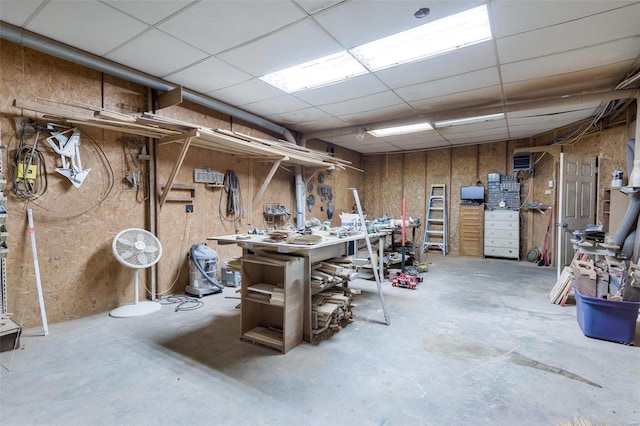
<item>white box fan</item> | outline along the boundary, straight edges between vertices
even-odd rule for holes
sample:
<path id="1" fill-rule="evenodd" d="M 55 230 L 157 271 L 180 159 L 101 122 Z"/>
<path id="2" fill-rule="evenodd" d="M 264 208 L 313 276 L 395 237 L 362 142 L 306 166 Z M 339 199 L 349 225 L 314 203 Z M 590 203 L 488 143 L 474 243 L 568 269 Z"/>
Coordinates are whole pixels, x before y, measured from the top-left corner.
<path id="1" fill-rule="evenodd" d="M 162 246 L 157 237 L 150 232 L 146 230 L 138 228 L 129 228 L 118 233 L 113 240 L 112 246 L 113 252 L 117 260 L 122 264 L 135 270 L 134 281 L 134 295 L 135 299 L 133 304 L 125 305 L 118 307 L 110 312 L 110 316 L 115 317 L 128 317 L 145 315 L 156 311 L 161 308 L 161 304 L 154 301 L 139 301 L 139 270 L 145 268 L 151 267 L 159 261 L 162 254 Z"/>

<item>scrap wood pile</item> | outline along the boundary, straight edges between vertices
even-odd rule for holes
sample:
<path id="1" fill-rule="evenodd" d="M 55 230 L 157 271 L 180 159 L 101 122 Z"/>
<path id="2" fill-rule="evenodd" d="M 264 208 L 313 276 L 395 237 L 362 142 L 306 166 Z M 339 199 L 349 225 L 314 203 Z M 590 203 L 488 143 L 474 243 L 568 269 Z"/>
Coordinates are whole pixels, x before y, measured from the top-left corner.
<path id="1" fill-rule="evenodd" d="M 345 325 L 352 321 L 354 304 L 352 302 L 353 296 L 361 292 L 347 287 L 353 275 L 353 270 L 350 264 L 344 259 L 330 259 L 336 263 L 328 261 L 316 263 L 312 268 L 311 278 L 312 300 L 312 329 L 315 337 L 340 331 Z"/>
<path id="2" fill-rule="evenodd" d="M 640 267 L 632 262 L 627 269 L 625 262 L 608 256 L 604 259 L 595 261 L 585 256 L 579 259 L 577 254 L 570 265 L 565 268 L 550 293 L 550 303 L 564 305 L 573 287 L 577 288 L 581 295 L 609 300 L 640 301 Z"/>

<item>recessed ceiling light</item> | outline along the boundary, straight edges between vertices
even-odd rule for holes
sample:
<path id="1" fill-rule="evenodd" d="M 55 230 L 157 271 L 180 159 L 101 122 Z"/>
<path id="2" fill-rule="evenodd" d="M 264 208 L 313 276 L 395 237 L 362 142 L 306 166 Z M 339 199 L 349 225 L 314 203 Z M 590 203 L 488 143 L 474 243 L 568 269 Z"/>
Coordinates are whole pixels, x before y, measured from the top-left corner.
<path id="1" fill-rule="evenodd" d="M 406 31 L 389 36 L 351 49 L 313 60 L 262 76 L 261 80 L 288 93 L 320 87 L 373 71 L 405 63 L 424 59 L 453 50 L 492 39 L 491 31 L 486 4 L 478 7 L 436 20 Z M 426 9 L 428 14 L 428 8 L 422 8 L 417 13 Z"/>
<path id="2" fill-rule="evenodd" d="M 492 39 L 487 7 L 484 5 L 445 17 L 405 31 L 353 48 L 349 51 L 372 71 L 427 58 L 457 49 Z"/>
<path id="3" fill-rule="evenodd" d="M 417 10 L 414 14 L 414 17 L 419 18 L 417 19 L 423 18 L 429 15 L 430 11 L 430 9 L 425 7 L 426 8 L 421 8 Z"/>
<path id="4" fill-rule="evenodd" d="M 367 69 L 346 51 L 337 53 L 294 66 L 272 73 L 260 77 L 261 80 L 288 93 L 322 86 L 367 73 Z"/>
<path id="5" fill-rule="evenodd" d="M 383 137 L 411 133 L 429 130 L 432 130 L 433 128 L 429 122 L 423 122 L 419 123 L 384 128 L 371 130 L 366 131 L 373 136 L 378 137 Z"/>
<path id="6" fill-rule="evenodd" d="M 504 113 L 499 113 L 495 114 L 486 115 L 464 118 L 440 121 L 434 123 L 434 127 L 439 128 L 457 125 L 469 124 L 496 120 L 504 118 Z"/>

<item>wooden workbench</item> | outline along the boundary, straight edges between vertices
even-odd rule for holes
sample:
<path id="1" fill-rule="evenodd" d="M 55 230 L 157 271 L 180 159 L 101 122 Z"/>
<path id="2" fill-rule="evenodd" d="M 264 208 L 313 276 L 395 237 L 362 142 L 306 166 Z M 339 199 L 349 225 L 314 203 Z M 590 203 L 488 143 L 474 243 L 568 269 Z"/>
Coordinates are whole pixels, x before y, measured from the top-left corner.
<path id="1" fill-rule="evenodd" d="M 311 304 L 312 297 L 311 282 L 311 268 L 314 263 L 337 257 L 342 257 L 348 254 L 349 242 L 354 244 L 354 255 L 357 251 L 357 241 L 365 238 L 365 233 L 343 237 L 324 236 L 322 242 L 315 244 L 291 244 L 284 242 L 276 242 L 263 241 L 268 237 L 261 235 L 231 235 L 208 237 L 208 240 L 217 241 L 218 245 L 235 244 L 243 248 L 243 254 L 247 255 L 255 251 L 302 257 L 304 261 L 304 276 L 302 281 L 304 289 L 303 294 L 304 299 L 303 320 L 303 339 L 307 342 L 313 342 L 312 324 L 311 317 L 312 313 Z M 382 240 L 389 234 L 384 232 L 369 234 L 370 240 L 378 240 L 379 244 L 378 267 L 382 277 L 383 265 L 384 244 Z"/>

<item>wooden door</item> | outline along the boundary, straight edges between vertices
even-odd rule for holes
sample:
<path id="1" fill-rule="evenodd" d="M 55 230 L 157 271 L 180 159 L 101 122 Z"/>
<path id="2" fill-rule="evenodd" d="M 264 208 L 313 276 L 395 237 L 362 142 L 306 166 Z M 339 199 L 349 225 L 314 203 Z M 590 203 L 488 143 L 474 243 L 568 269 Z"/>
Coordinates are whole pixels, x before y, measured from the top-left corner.
<path id="1" fill-rule="evenodd" d="M 570 241 L 574 230 L 583 229 L 590 224 L 595 224 L 596 214 L 596 188 L 597 176 L 596 157 L 584 156 L 574 154 L 560 153 L 559 191 L 558 196 L 557 223 L 558 227 L 556 253 L 557 259 L 558 277 L 564 267 L 569 264 L 574 254 L 573 245 Z"/>

